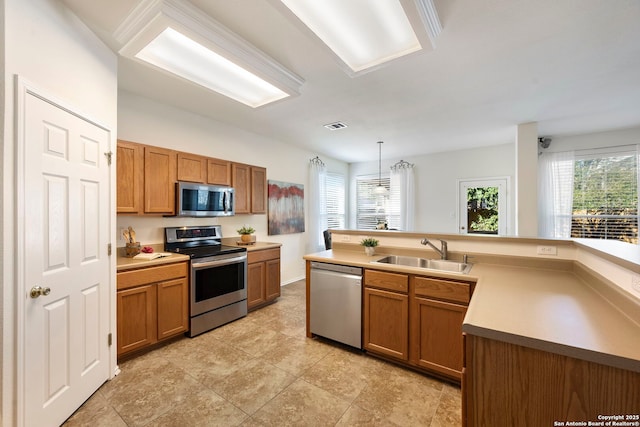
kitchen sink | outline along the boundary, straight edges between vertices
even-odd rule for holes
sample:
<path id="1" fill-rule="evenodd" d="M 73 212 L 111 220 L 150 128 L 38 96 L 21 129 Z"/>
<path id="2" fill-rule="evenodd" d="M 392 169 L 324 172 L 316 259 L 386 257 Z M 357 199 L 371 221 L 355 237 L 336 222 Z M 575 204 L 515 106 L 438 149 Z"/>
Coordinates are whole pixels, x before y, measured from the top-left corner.
<path id="1" fill-rule="evenodd" d="M 457 273 L 466 274 L 471 270 L 472 264 L 470 263 L 463 263 L 449 260 L 429 259 L 407 256 L 390 255 L 376 261 L 372 261 L 373 264 L 380 264 L 399 265 L 413 267 Z"/>

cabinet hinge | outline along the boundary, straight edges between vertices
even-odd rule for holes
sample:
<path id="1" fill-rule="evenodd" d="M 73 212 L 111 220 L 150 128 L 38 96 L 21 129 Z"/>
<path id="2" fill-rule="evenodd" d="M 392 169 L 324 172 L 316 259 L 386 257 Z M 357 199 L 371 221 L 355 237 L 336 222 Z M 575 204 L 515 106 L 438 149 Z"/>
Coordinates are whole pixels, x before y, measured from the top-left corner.
<path id="1" fill-rule="evenodd" d="M 107 159 L 108 166 L 112 164 L 112 158 L 113 152 L 111 151 L 107 152 L 104 153 L 104 154 Z"/>
<path id="2" fill-rule="evenodd" d="M 109 242 L 107 246 L 108 246 L 107 250 L 108 248 L 108 256 L 111 256 L 112 254 L 112 244 L 110 243 Z"/>
<path id="3" fill-rule="evenodd" d="M 112 333 L 109 333 L 108 336 L 108 346 L 112 346 Z"/>

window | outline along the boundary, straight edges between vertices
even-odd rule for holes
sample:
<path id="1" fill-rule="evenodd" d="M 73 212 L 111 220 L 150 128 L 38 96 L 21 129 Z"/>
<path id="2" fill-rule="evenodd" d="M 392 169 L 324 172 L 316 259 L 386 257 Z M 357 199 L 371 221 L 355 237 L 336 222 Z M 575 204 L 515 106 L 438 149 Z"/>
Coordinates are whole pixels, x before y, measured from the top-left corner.
<path id="1" fill-rule="evenodd" d="M 629 147 L 621 147 L 613 152 L 577 152 L 574 164 L 573 203 L 571 227 L 571 237 L 582 238 L 613 239 L 638 244 L 638 188 L 637 155 L 635 150 L 629 152 Z"/>
<path id="2" fill-rule="evenodd" d="M 613 239 L 638 244 L 638 154 L 635 146 L 622 146 L 603 149 L 558 153 L 546 153 L 541 156 L 540 167 L 540 236 L 547 237 Z"/>
<path id="3" fill-rule="evenodd" d="M 397 197 L 383 196 L 374 194 L 373 189 L 379 185 L 378 176 L 370 175 L 365 176 L 358 176 L 356 179 L 356 229 L 376 229 L 377 225 L 381 223 L 387 224 L 390 229 L 399 221 L 399 214 L 400 210 Z M 381 176 L 380 184 L 389 190 L 390 188 L 390 176 Z M 390 196 L 394 195 L 393 189 L 391 189 Z"/>
<path id="4" fill-rule="evenodd" d="M 326 216 L 328 228 L 345 228 L 346 219 L 345 210 L 345 180 L 343 175 L 334 173 L 327 173 L 325 181 L 325 202 L 321 209 L 322 214 Z"/>

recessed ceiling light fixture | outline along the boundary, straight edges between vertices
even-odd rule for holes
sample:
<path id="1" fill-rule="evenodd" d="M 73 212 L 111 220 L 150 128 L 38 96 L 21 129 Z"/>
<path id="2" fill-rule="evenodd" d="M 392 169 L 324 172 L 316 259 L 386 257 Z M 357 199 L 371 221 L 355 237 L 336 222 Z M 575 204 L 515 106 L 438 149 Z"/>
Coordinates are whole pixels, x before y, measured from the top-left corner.
<path id="1" fill-rule="evenodd" d="M 114 33 L 115 38 L 123 44 L 119 54 L 155 67 L 255 108 L 298 94 L 302 79 L 235 34 L 193 5 L 183 0 L 143 0 L 132 12 Z"/>
<path id="2" fill-rule="evenodd" d="M 433 43 L 433 39 L 441 32 L 440 23 L 432 0 L 325 0 L 321 1 L 299 0 L 279 0 L 320 39 L 326 44 L 349 69 L 349 74 L 353 76 L 372 70 L 387 62 L 418 51 Z"/>

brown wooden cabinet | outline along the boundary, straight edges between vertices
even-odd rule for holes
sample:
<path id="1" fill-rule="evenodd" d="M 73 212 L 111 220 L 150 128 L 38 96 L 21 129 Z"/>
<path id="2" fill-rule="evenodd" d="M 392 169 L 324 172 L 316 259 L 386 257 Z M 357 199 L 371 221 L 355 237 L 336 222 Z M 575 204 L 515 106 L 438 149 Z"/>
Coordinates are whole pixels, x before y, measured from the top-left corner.
<path id="1" fill-rule="evenodd" d="M 266 168 L 261 167 L 251 166 L 250 170 L 251 172 L 251 213 L 258 214 L 265 214 L 267 211 L 267 187 Z"/>
<path id="2" fill-rule="evenodd" d="M 448 378 L 460 381 L 463 361 L 463 348 L 462 325 L 473 286 L 467 282 L 387 272 L 367 269 L 364 275 L 364 310 L 363 323 L 364 349 L 369 351 Z"/>
<path id="3" fill-rule="evenodd" d="M 169 264 L 121 272 L 117 274 L 117 355 L 120 356 L 137 350 L 141 350 L 163 340 L 187 331 L 189 326 L 188 309 L 188 262 L 183 262 Z"/>
<path id="4" fill-rule="evenodd" d="M 177 155 L 177 181 L 185 181 L 199 183 L 207 183 L 207 174 L 208 162 L 206 157 L 188 153 L 178 152 Z"/>
<path id="5" fill-rule="evenodd" d="M 175 186 L 177 181 L 183 181 L 235 187 L 235 214 L 265 214 L 267 210 L 267 176 L 266 168 L 222 160 L 128 141 L 118 140 L 117 151 L 117 214 L 156 215 L 173 215 L 175 211 Z"/>
<path id="6" fill-rule="evenodd" d="M 237 163 L 232 163 L 231 169 L 232 173 L 232 185 L 235 190 L 235 214 L 247 214 L 251 213 L 262 214 L 267 212 L 267 190 L 266 169 L 261 167 L 253 166 Z"/>
<path id="7" fill-rule="evenodd" d="M 231 162 L 224 160 L 212 158 L 207 158 L 207 183 L 212 184 L 226 186 L 231 186 Z"/>
<path id="8" fill-rule="evenodd" d="M 431 299 L 417 298 L 412 298 L 410 331 L 411 335 L 411 363 L 419 366 L 459 380 L 461 378 L 463 354 L 462 335 L 462 325 L 467 308 L 466 306 Z"/>
<path id="9" fill-rule="evenodd" d="M 173 214 L 175 211 L 175 186 L 177 174 L 176 169 L 176 152 L 172 150 L 149 146 L 144 146 L 144 212 L 156 214 Z"/>
<path id="10" fill-rule="evenodd" d="M 124 214 L 155 214 L 172 215 L 175 210 L 175 185 L 177 178 L 177 156 L 175 151 L 126 141 L 118 140 L 117 153 L 117 213 Z"/>
<path id="11" fill-rule="evenodd" d="M 248 252 L 247 281 L 247 306 L 248 310 L 252 310 L 272 302 L 280 296 L 280 287 L 281 283 L 280 268 L 280 248 L 270 248 L 272 249 L 254 250 Z"/>
<path id="12" fill-rule="evenodd" d="M 117 356 L 149 346 L 157 341 L 157 330 L 156 319 L 157 311 L 155 310 L 156 290 L 156 285 L 146 285 L 129 289 L 117 291 Z"/>
<path id="13" fill-rule="evenodd" d="M 391 273 L 372 270 L 365 270 L 364 279 L 364 291 L 363 340 L 365 350 L 396 359 L 405 361 L 409 360 L 409 307 L 408 286 L 408 276 L 403 274 Z"/>
<path id="14" fill-rule="evenodd" d="M 463 351 L 462 325 L 471 293 L 471 287 L 469 283 L 427 277 L 411 276 L 411 285 L 414 294 L 411 300 L 410 332 L 411 336 L 410 359 L 411 363 L 457 380 L 461 380 Z"/>
<path id="15" fill-rule="evenodd" d="M 251 213 L 251 191 L 250 168 L 251 166 L 237 163 L 232 163 L 231 169 L 232 173 L 231 181 L 235 191 L 235 214 L 246 214 Z"/>
<path id="16" fill-rule="evenodd" d="M 126 141 L 119 140 L 117 144 L 117 213 L 134 214 L 138 214 L 143 212 L 143 205 L 142 198 L 144 170 L 144 150 L 142 145 Z"/>

